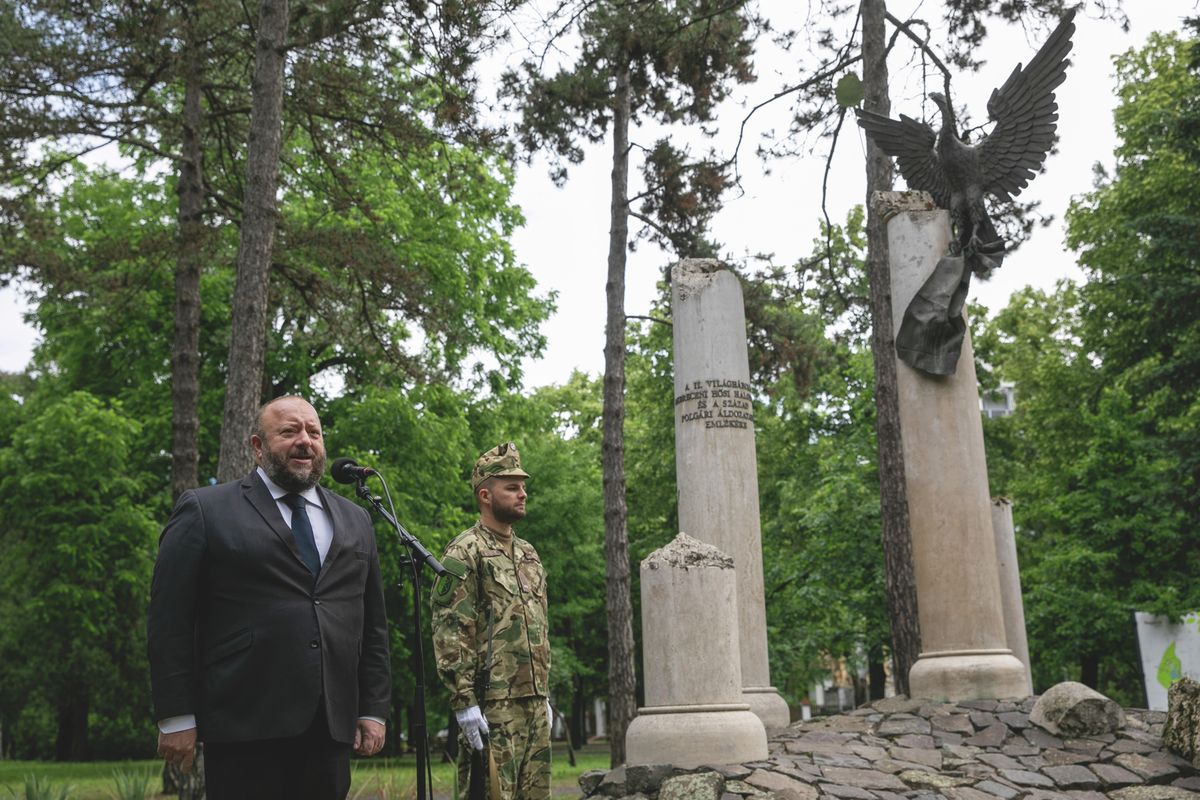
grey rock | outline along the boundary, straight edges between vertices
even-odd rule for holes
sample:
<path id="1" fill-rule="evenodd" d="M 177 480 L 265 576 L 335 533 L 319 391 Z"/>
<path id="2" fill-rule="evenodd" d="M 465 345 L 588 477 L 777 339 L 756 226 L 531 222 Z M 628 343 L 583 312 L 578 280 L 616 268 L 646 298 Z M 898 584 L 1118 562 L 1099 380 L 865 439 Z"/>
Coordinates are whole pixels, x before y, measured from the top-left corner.
<path id="1" fill-rule="evenodd" d="M 1113 732 L 1121 728 L 1124 723 L 1124 711 L 1117 703 L 1083 684 L 1076 682 L 1063 682 L 1052 687 L 1039 698 L 1030 714 L 1030 722 L 1054 735 L 1083 736 Z"/>
<path id="2" fill-rule="evenodd" d="M 1047 765 L 1046 759 L 1040 755 L 1034 756 L 1024 756 L 1019 759 L 1024 768 L 1029 770 L 1038 771 Z"/>
<path id="3" fill-rule="evenodd" d="M 1023 756 L 1030 756 L 1039 754 L 1042 750 L 1037 746 L 1019 741 L 1015 741 L 1004 745 L 1001 750 L 1006 755 L 1014 756 L 1018 757 Z"/>
<path id="4" fill-rule="evenodd" d="M 624 765 L 611 770 L 605 774 L 595 789 L 594 793 L 601 796 L 615 798 L 620 798 L 629 793 L 626 791 L 625 774 L 626 769 Z"/>
<path id="5" fill-rule="evenodd" d="M 746 783 L 766 790 L 773 795 L 795 799 L 814 800 L 819 795 L 816 788 L 795 778 L 775 772 L 766 770 L 757 770 L 746 779 Z"/>
<path id="6" fill-rule="evenodd" d="M 870 708 L 878 712 L 886 714 L 911 713 L 921 708 L 925 701 L 918 699 L 913 699 L 903 695 L 897 695 L 892 697 L 879 700 L 871 704 Z"/>
<path id="7" fill-rule="evenodd" d="M 869 790 L 858 787 L 846 786 L 838 784 L 821 784 L 820 789 L 824 794 L 839 798 L 843 800 L 876 800 L 876 795 Z"/>
<path id="8" fill-rule="evenodd" d="M 647 795 L 640 793 L 635 793 L 634 794 L 626 795 L 618 800 L 651 800 Z"/>
<path id="9" fill-rule="evenodd" d="M 958 787 L 949 787 L 942 790 L 942 794 L 949 800 L 994 800 L 994 796 L 969 786 L 962 786 Z"/>
<path id="10" fill-rule="evenodd" d="M 718 773 L 728 780 L 735 780 L 742 779 L 751 774 L 752 770 L 742 765 L 702 765 L 700 771 L 710 771 Z"/>
<path id="11" fill-rule="evenodd" d="M 875 746 L 859 743 L 853 743 L 849 745 L 849 750 L 856 755 L 869 761 L 874 761 L 887 757 L 887 751 L 882 747 Z"/>
<path id="12" fill-rule="evenodd" d="M 1164 747 L 1200 769 L 1200 683 L 1188 677 L 1184 677 L 1171 684 L 1168 690 L 1168 710 L 1163 732 Z"/>
<path id="13" fill-rule="evenodd" d="M 959 759 L 973 759 L 985 751 L 980 748 L 968 745 L 956 744 L 958 745 L 946 745 L 941 749 L 945 755 Z"/>
<path id="14" fill-rule="evenodd" d="M 1180 778 L 1172 782 L 1172 786 L 1200 792 L 1200 776 L 1189 776 L 1191 777 Z"/>
<path id="15" fill-rule="evenodd" d="M 1093 790 L 1067 790 L 1066 795 L 1074 800 L 1107 800 L 1107 796 L 1101 792 Z"/>
<path id="16" fill-rule="evenodd" d="M 1010 786 L 989 780 L 985 780 L 974 785 L 976 789 L 1006 800 L 1011 800 L 1021 794 L 1021 791 Z"/>
<path id="17" fill-rule="evenodd" d="M 1020 769 L 1023 767 L 1022 763 L 1011 757 L 1000 753 L 982 753 L 976 757 L 976 760 L 997 769 Z"/>
<path id="18" fill-rule="evenodd" d="M 1021 732 L 1022 736 L 1033 746 L 1039 748 L 1047 748 L 1051 747 L 1061 749 L 1065 746 L 1063 740 L 1040 729 L 1032 727 Z"/>
<path id="19" fill-rule="evenodd" d="M 726 780 L 724 788 L 726 796 L 732 795 L 737 796 L 754 796 L 765 793 L 759 788 L 751 785 L 741 780 Z"/>
<path id="20" fill-rule="evenodd" d="M 1117 788 L 1140 783 L 1142 779 L 1137 775 L 1116 764 L 1100 764 L 1092 764 L 1091 769 L 1101 781 L 1102 785 L 1108 788 Z"/>
<path id="21" fill-rule="evenodd" d="M 1182 788 L 1170 786 L 1133 786 L 1109 792 L 1109 797 L 1115 800 L 1196 800 L 1196 793 Z"/>
<path id="22" fill-rule="evenodd" d="M 970 762 L 953 769 L 956 773 L 979 780 L 994 778 L 996 773 L 995 768 L 976 762 Z M 945 769 L 950 769 L 949 765 L 946 765 Z"/>
<path id="23" fill-rule="evenodd" d="M 998 721 L 975 735 L 964 740 L 966 744 L 984 747 L 991 747 L 996 748 L 1001 747 L 1008 736 L 1010 732 L 1008 727 L 1004 724 Z"/>
<path id="24" fill-rule="evenodd" d="M 902 748 L 921 749 L 933 749 L 937 747 L 934 737 L 928 735 L 918 734 L 906 734 L 908 735 L 900 736 L 893 740 L 893 744 Z"/>
<path id="25" fill-rule="evenodd" d="M 586 797 L 592 794 L 596 788 L 608 773 L 608 770 L 599 769 L 582 772 L 577 781 L 582 794 Z"/>
<path id="26" fill-rule="evenodd" d="M 1120 739 L 1109 746 L 1105 749 L 1112 754 L 1129 753 L 1142 753 L 1155 752 L 1157 748 L 1147 743 L 1131 739 Z"/>
<path id="27" fill-rule="evenodd" d="M 625 781 L 627 791 L 632 794 L 637 793 L 651 795 L 657 794 L 663 781 L 672 775 L 674 768 L 670 765 L 637 765 L 633 766 L 626 766 Z"/>
<path id="28" fill-rule="evenodd" d="M 1014 712 L 1020 710 L 1020 706 L 1017 702 L 1011 701 L 999 701 L 995 709 L 996 714 Z"/>
<path id="29" fill-rule="evenodd" d="M 1056 786 L 1065 789 L 1092 789 L 1099 788 L 1101 782 L 1095 774 L 1086 767 L 1078 765 L 1049 766 L 1042 770 L 1042 774 L 1050 778 Z"/>
<path id="30" fill-rule="evenodd" d="M 869 789 L 883 789 L 903 792 L 907 790 L 907 785 L 893 775 L 882 773 L 876 770 L 865 770 L 831 767 L 823 770 L 823 774 L 826 780 L 833 783 Z"/>
<path id="31" fill-rule="evenodd" d="M 1047 777 L 1039 773 L 1025 770 L 1009 769 L 1002 769 L 998 771 L 1002 777 L 1011 782 L 1020 786 L 1037 787 L 1042 787 L 1049 788 L 1054 786 L 1053 781 Z"/>
<path id="32" fill-rule="evenodd" d="M 963 734 L 947 732 L 934 732 L 934 738 L 936 743 L 940 747 L 962 744 L 965 738 Z"/>
<path id="33" fill-rule="evenodd" d="M 860 757 L 844 752 L 840 753 L 813 753 L 812 758 L 813 764 L 817 766 L 828 766 L 858 768 L 869 768 L 872 763 Z"/>
<path id="34" fill-rule="evenodd" d="M 1086 754 L 1077 752 L 1070 752 L 1053 748 L 1049 748 L 1041 752 L 1040 757 L 1048 764 L 1055 766 L 1059 766 L 1092 762 L 1095 758 Z"/>
<path id="35" fill-rule="evenodd" d="M 912 770 L 900 773 L 898 777 L 907 785 L 914 789 L 942 790 L 954 787 L 971 785 L 975 783 L 974 779 L 956 777 L 948 775 L 923 771 Z"/>
<path id="36" fill-rule="evenodd" d="M 872 726 L 870 719 L 865 716 L 852 716 L 844 714 L 829 718 L 829 727 L 835 730 L 851 733 L 864 732 L 868 731 Z"/>
<path id="37" fill-rule="evenodd" d="M 892 758 L 901 761 L 911 761 L 939 771 L 942 767 L 943 756 L 937 749 L 925 749 L 893 747 L 889 753 Z"/>
<path id="38" fill-rule="evenodd" d="M 898 714 L 881 721 L 876 728 L 876 734 L 882 736 L 897 736 L 907 734 L 928 734 L 932 731 L 930 724 L 927 720 L 912 716 Z"/>
<path id="39" fill-rule="evenodd" d="M 933 716 L 929 720 L 933 729 L 939 731 L 969 734 L 973 734 L 975 730 L 969 715 L 960 713 L 955 714 L 942 714 Z"/>
<path id="40" fill-rule="evenodd" d="M 995 700 L 983 699 L 958 702 L 959 708 L 972 709 L 986 711 L 994 711 L 999 703 Z"/>
<path id="41" fill-rule="evenodd" d="M 1156 759 L 1138 754 L 1128 753 L 1119 755 L 1114 758 L 1114 763 L 1125 768 L 1141 777 L 1147 783 L 1166 783 L 1179 775 L 1179 770 L 1173 766 L 1160 759 Z"/>
<path id="42" fill-rule="evenodd" d="M 1094 756 L 1098 755 L 1102 749 L 1103 750 L 1106 743 L 1092 739 L 1068 739 L 1064 741 L 1064 748 L 1068 750 L 1084 753 Z"/>
<path id="43" fill-rule="evenodd" d="M 1030 726 L 1029 715 L 1018 711 L 1000 713 L 997 716 L 999 720 L 1015 730 L 1022 730 Z"/>
<path id="44" fill-rule="evenodd" d="M 1064 792 L 1054 790 L 1034 789 L 1025 797 L 1025 800 L 1070 800 L 1069 796 Z"/>
<path id="45" fill-rule="evenodd" d="M 969 720 L 976 730 L 983 729 L 998 722 L 999 720 L 996 714 L 988 712 L 977 711 L 969 714 Z"/>
<path id="46" fill-rule="evenodd" d="M 725 779 L 720 774 L 710 771 L 673 776 L 663 781 L 658 796 L 658 800 L 720 800 L 724 793 Z"/>

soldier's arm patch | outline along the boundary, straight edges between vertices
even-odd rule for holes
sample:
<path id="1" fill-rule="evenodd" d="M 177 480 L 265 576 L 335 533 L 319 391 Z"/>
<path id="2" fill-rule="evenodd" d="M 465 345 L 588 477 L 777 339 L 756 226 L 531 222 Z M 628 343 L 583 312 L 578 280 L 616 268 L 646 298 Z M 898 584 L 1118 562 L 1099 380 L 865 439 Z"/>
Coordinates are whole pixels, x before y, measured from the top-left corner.
<path id="1" fill-rule="evenodd" d="M 467 565 L 452 557 L 447 557 L 442 560 L 442 565 L 446 570 L 446 574 L 440 576 L 434 589 L 432 599 L 435 604 L 445 606 L 449 604 L 456 588 L 467 575 Z"/>

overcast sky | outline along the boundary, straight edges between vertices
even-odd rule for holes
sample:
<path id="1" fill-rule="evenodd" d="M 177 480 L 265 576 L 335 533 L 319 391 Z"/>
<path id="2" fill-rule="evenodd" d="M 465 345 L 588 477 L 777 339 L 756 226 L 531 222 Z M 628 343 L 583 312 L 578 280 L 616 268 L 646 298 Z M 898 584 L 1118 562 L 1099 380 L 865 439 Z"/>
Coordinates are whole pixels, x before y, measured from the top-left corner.
<path id="1" fill-rule="evenodd" d="M 972 282 L 972 295 L 993 310 L 1003 307 L 1012 291 L 1027 285 L 1049 288 L 1062 276 L 1080 277 L 1072 253 L 1064 250 L 1061 220 L 1071 198 L 1091 188 L 1095 162 L 1112 165 L 1114 88 L 1112 56 L 1143 43 L 1152 31 L 1182 30 L 1182 18 L 1199 13 L 1197 0 L 1126 0 L 1131 29 L 1126 35 L 1111 21 L 1079 16 L 1066 83 L 1058 90 L 1060 151 L 1048 159 L 1045 173 L 1034 180 L 1020 198 L 1042 200 L 1041 212 L 1055 215 L 1056 225 L 1035 231 L 1033 239 L 1008 259 L 990 282 Z M 599 375 L 603 368 L 604 297 L 608 224 L 610 144 L 590 148 L 584 163 L 573 168 L 564 189 L 549 182 L 544 161 L 518 169 L 516 199 L 528 221 L 513 239 L 518 259 L 530 269 L 543 289 L 558 291 L 558 312 L 544 327 L 549 343 L 544 358 L 526 363 L 527 386 L 564 382 L 575 368 Z M 810 254 L 820 218 L 820 187 L 827 144 L 818 142 L 814 155 L 763 165 L 752 153 L 763 131 L 786 128 L 786 103 L 757 114 L 747 130 L 749 144 L 740 162 L 743 192 L 732 195 L 715 221 L 713 234 L 736 259 L 752 253 L 771 253 L 775 264 L 790 264 Z M 978 74 L 955 77 L 955 104 L 966 104 L 979 122 L 986 115 L 986 99 L 1018 62 L 1026 63 L 1046 36 L 1047 30 L 1026 31 L 993 26 L 981 52 L 986 64 Z M 798 58 L 775 55 L 757 69 L 759 79 L 722 111 L 715 146 L 730 149 L 747 107 L 804 78 Z M 857 126 L 845 126 L 830 180 L 829 214 L 836 223 L 864 197 L 863 140 Z M 20 320 L 26 306 L 12 288 L 0 291 L 0 370 L 20 370 L 28 361 L 37 334 Z M 644 242 L 628 261 L 626 313 L 648 314 L 658 276 L 671 258 Z M 908 70 L 894 57 L 891 64 L 893 115 L 923 116 L 919 68 Z M 808 6 L 797 0 L 781 0 L 777 12 L 772 1 L 764 5 L 776 28 L 784 27 L 783 16 Z M 657 131 L 633 132 L 634 143 L 652 144 Z M 929 1 L 918 15 L 935 17 L 940 4 Z M 923 4 L 892 2 L 894 14 Z"/>

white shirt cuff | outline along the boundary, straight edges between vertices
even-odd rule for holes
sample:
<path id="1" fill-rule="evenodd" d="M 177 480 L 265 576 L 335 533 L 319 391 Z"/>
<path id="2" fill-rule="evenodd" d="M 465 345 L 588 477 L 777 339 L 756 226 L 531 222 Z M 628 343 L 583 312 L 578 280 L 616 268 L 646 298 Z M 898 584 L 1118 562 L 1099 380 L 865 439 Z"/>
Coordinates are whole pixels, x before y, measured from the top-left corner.
<path id="1" fill-rule="evenodd" d="M 178 733 L 196 727 L 196 718 L 194 714 L 183 715 L 166 718 L 158 721 L 158 726 L 161 733 L 166 734 Z"/>
<path id="2" fill-rule="evenodd" d="M 380 718 L 372 716 L 363 715 L 358 718 L 372 721 L 377 723 L 382 726 L 386 727 L 386 721 Z"/>

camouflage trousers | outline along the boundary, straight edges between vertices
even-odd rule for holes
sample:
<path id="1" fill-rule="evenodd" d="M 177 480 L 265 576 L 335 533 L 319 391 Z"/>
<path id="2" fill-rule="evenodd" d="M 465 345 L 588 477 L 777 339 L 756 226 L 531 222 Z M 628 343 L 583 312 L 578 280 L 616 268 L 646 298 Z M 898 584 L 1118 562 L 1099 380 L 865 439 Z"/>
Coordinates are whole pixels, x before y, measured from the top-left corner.
<path id="1" fill-rule="evenodd" d="M 496 760 L 502 797 L 488 800 L 549 800 L 551 759 L 550 738 L 546 697 L 527 697 L 523 698 L 491 701 L 484 704 L 483 709 L 489 728 L 489 747 Z M 459 796 L 465 798 L 469 784 L 470 746 L 460 734 L 459 745 L 458 778 Z"/>

